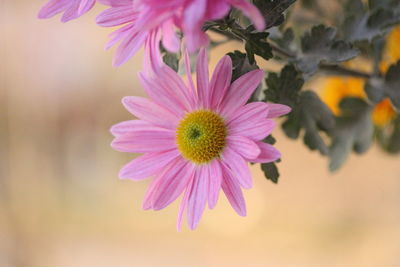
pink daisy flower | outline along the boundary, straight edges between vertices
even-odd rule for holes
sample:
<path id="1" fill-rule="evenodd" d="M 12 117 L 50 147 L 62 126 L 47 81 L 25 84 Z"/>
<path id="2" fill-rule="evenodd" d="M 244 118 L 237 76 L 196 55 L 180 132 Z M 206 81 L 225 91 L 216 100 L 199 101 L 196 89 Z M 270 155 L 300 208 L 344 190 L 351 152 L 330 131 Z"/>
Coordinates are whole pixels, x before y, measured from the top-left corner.
<path id="1" fill-rule="evenodd" d="M 118 151 L 144 154 L 129 163 L 121 169 L 119 176 L 124 179 L 141 180 L 149 177 L 153 177 L 143 203 L 143 209 L 161 210 L 183 194 L 179 211 L 177 227 L 180 229 L 182 218 L 185 211 L 189 227 L 193 229 L 197 226 L 207 203 L 210 210 L 216 206 L 220 190 L 222 189 L 235 211 L 242 216 L 246 216 L 246 208 L 241 188 L 252 188 L 252 179 L 247 162 L 271 162 L 280 158 L 280 153 L 272 146 L 261 141 L 270 134 L 276 124 L 270 119 L 287 113 L 291 110 L 285 105 L 258 102 L 246 103 L 265 75 L 262 70 L 255 70 L 243 75 L 231 84 L 232 63 L 229 56 L 224 56 L 219 62 L 210 81 L 205 50 L 201 50 L 197 61 L 197 87 L 194 84 L 189 71 L 188 54 L 185 55 L 186 72 L 189 73 L 187 85 L 171 68 L 165 66 L 155 75 L 151 77 L 139 74 L 141 82 L 150 99 L 139 97 L 125 97 L 122 102 L 129 112 L 140 119 L 125 121 L 112 127 L 111 132 L 115 137 L 111 146 Z"/>
<path id="2" fill-rule="evenodd" d="M 114 60 L 114 66 L 118 66 L 124 63 L 137 52 L 149 36 L 158 34 L 160 38 L 153 38 L 156 44 L 151 46 L 159 47 L 160 39 L 164 47 L 171 52 L 177 52 L 180 47 L 180 40 L 177 34 L 177 30 L 181 30 L 185 36 L 186 46 L 190 52 L 193 52 L 202 46 L 206 45 L 208 41 L 208 36 L 202 31 L 202 27 L 205 21 L 220 19 L 227 15 L 231 7 L 235 7 L 243 11 L 243 13 L 252 19 L 257 29 L 261 30 L 265 27 L 265 22 L 262 15 L 256 7 L 246 0 L 171 0 L 167 1 L 151 0 L 107 0 L 107 2 L 101 1 L 111 7 L 102 13 L 97 17 L 97 22 L 100 26 L 111 27 L 123 25 L 123 27 L 111 34 L 111 39 L 106 46 L 107 49 L 121 41 Z"/>
<path id="3" fill-rule="evenodd" d="M 61 20 L 63 22 L 67 22 L 71 20 L 75 19 L 81 16 L 90 10 L 95 4 L 96 0 L 51 0 L 42 7 L 38 15 L 39 19 L 45 19 L 50 18 L 60 13 L 63 13 Z M 108 0 L 101 0 L 106 1 Z"/>

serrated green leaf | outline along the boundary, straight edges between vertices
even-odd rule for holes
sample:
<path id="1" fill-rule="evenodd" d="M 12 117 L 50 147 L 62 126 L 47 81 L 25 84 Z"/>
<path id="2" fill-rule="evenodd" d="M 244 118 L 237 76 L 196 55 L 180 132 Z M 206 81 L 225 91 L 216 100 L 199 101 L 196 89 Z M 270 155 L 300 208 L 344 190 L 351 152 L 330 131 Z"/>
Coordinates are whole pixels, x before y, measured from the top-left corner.
<path id="1" fill-rule="evenodd" d="M 318 70 L 318 65 L 322 62 L 334 64 L 346 61 L 356 57 L 359 53 L 358 49 L 354 48 L 351 44 L 342 40 L 335 40 L 336 33 L 336 29 L 322 25 L 318 25 L 313 27 L 311 31 L 306 33 L 302 38 L 301 42 L 302 48 L 302 53 L 299 58 L 295 61 L 298 68 L 304 73 L 310 75 L 314 73 Z"/>
<path id="2" fill-rule="evenodd" d="M 233 52 L 228 53 L 232 61 L 233 68 L 232 73 L 232 82 L 234 81 L 241 76 L 253 70 L 258 69 L 258 67 L 255 63 L 251 65 L 246 54 L 236 50 Z"/>
<path id="3" fill-rule="evenodd" d="M 279 76 L 275 73 L 270 73 L 266 80 L 267 88 L 265 91 L 265 101 L 271 101 L 276 103 L 285 104 L 291 107 L 294 107 L 298 101 L 299 96 L 299 92 L 304 84 L 304 80 L 299 72 L 295 69 L 293 65 L 286 65 L 282 70 Z"/>
<path id="4" fill-rule="evenodd" d="M 268 29 L 274 26 L 278 26 L 283 23 L 284 19 L 284 11 L 290 7 L 296 0 L 282 0 L 278 1 L 268 0 L 253 0 L 254 5 L 256 5 L 265 18 L 266 25 L 266 29 Z"/>
<path id="5" fill-rule="evenodd" d="M 390 66 L 384 78 L 380 77 L 373 77 L 366 83 L 365 90 L 368 96 L 372 101 L 376 103 L 381 101 L 386 97 L 390 98 L 392 103 L 396 108 L 398 110 L 400 110 L 400 60 L 394 64 Z"/>
<path id="6" fill-rule="evenodd" d="M 276 184 L 277 182 L 278 184 L 279 177 L 280 175 L 277 167 L 275 163 L 262 163 L 261 166 L 262 171 L 263 171 L 266 178 Z"/>
<path id="7" fill-rule="evenodd" d="M 271 59 L 273 57 L 272 50 L 271 46 L 268 43 L 266 39 L 268 37 L 269 33 L 261 32 L 263 33 L 250 33 L 246 31 L 247 32 L 243 32 L 246 37 L 245 42 L 245 48 L 250 64 L 255 64 L 255 59 L 254 55 L 257 55 L 267 60 Z"/>
<path id="8" fill-rule="evenodd" d="M 336 126 L 330 133 L 332 140 L 329 155 L 330 159 L 329 170 L 334 171 L 340 168 L 347 158 L 351 151 L 353 151 L 359 154 L 365 153 L 371 145 L 373 137 L 373 126 L 371 116 L 372 107 L 361 99 L 357 98 L 346 98 L 341 102 L 340 107 L 343 115 L 337 118 L 336 122 Z"/>
<path id="9" fill-rule="evenodd" d="M 283 123 L 282 127 L 287 136 L 291 138 L 298 138 L 301 129 L 304 129 L 304 143 L 312 150 L 318 150 L 323 155 L 327 155 L 329 150 L 324 140 L 321 136 L 320 131 L 329 132 L 335 127 L 335 120 L 333 115 L 329 108 L 323 103 L 315 92 L 311 91 L 305 91 L 301 93 L 299 103 L 289 115 L 287 120 Z"/>
<path id="10" fill-rule="evenodd" d="M 292 28 L 289 28 L 285 30 L 280 37 L 281 38 L 275 38 L 273 39 L 279 47 L 286 49 L 290 51 L 291 49 L 291 44 L 293 43 L 294 39 L 294 32 Z"/>

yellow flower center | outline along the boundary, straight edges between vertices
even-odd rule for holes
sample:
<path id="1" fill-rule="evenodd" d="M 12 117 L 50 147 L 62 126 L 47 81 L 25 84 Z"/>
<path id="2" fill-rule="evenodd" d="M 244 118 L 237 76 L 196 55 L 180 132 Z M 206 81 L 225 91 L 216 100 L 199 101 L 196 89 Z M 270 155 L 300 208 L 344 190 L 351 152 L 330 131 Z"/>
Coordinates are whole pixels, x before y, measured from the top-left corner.
<path id="1" fill-rule="evenodd" d="M 178 148 L 183 156 L 185 158 L 197 164 L 203 164 L 208 162 L 217 157 L 219 157 L 225 146 L 226 142 L 227 130 L 223 118 L 214 112 L 207 110 L 197 110 L 186 115 L 180 122 L 176 131 L 176 140 Z"/>

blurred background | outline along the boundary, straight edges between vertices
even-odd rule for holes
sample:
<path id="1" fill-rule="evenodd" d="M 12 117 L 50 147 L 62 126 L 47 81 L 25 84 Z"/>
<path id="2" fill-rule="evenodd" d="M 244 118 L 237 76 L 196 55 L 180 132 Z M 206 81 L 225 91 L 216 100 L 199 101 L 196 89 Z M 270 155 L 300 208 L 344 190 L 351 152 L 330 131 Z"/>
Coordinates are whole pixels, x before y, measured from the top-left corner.
<path id="1" fill-rule="evenodd" d="M 111 125 L 132 117 L 121 105 L 121 97 L 128 95 L 144 95 L 135 74 L 141 69 L 142 55 L 138 55 L 126 65 L 117 69 L 111 67 L 112 52 L 102 50 L 111 29 L 103 29 L 95 25 L 94 18 L 103 8 L 98 7 L 82 18 L 63 25 L 57 19 L 39 20 L 35 17 L 44 0 L 18 1 L 6 0 L 1 2 L 0 79 L 0 267 L 48 267 L 209 266 L 385 266 L 400 266 L 400 157 L 388 155 L 376 146 L 362 157 L 353 155 L 339 172 L 332 174 L 328 173 L 326 159 L 304 147 L 301 141 L 291 141 L 278 129 L 273 133 L 278 140 L 276 145 L 283 155 L 283 160 L 279 165 L 281 176 L 278 186 L 266 180 L 257 164 L 251 167 L 255 183 L 254 188 L 245 192 L 248 210 L 248 217 L 238 217 L 222 195 L 215 210 L 207 210 L 197 230 L 176 232 L 177 203 L 159 212 L 141 210 L 141 204 L 148 182 L 120 181 L 117 176 L 119 168 L 135 156 L 114 151 L 109 147 L 112 137 L 108 131 Z M 226 52 L 232 49 L 232 45 L 219 47 L 211 53 L 211 66 Z M 277 66 L 265 64 L 267 70 L 276 70 Z"/>

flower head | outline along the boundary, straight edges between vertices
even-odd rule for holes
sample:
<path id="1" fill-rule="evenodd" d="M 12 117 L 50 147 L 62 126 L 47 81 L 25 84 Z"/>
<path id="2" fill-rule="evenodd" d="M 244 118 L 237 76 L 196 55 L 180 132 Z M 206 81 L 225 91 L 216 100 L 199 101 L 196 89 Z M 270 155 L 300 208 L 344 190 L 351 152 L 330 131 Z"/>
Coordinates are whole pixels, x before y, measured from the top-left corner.
<path id="1" fill-rule="evenodd" d="M 152 36 L 152 41 L 156 43 L 151 45 L 158 48 L 160 40 L 167 50 L 171 52 L 177 52 L 180 48 L 180 38 L 176 35 L 179 29 L 185 37 L 186 46 L 191 53 L 208 43 L 208 36 L 202 31 L 202 27 L 207 20 L 213 20 L 220 19 L 227 15 L 231 7 L 235 7 L 243 11 L 245 15 L 252 19 L 257 29 L 260 30 L 264 29 L 265 22 L 263 17 L 257 8 L 246 0 L 167 0 L 163 1 L 153 0 L 104 0 L 103 2 L 111 7 L 98 16 L 97 23 L 102 26 L 109 27 L 124 25 L 120 29 L 111 34 L 111 39 L 105 48 L 108 48 L 121 41 L 113 65 L 118 66 L 123 64 L 136 53 L 139 48 Z M 159 38 L 153 38 L 156 34 Z"/>
<path id="2" fill-rule="evenodd" d="M 152 78 L 140 73 L 141 82 L 150 99 L 138 97 L 124 97 L 123 103 L 127 110 L 140 119 L 120 123 L 112 127 L 111 131 L 115 138 L 112 143 L 112 147 L 119 151 L 144 154 L 127 164 L 120 172 L 120 177 L 135 180 L 141 180 L 148 177 L 154 177 L 144 199 L 143 208 L 158 210 L 167 206 L 183 193 L 178 218 L 178 229 L 185 211 L 190 229 L 195 229 L 207 204 L 212 209 L 217 203 L 219 193 L 222 189 L 233 207 L 239 215 L 246 216 L 246 210 L 241 188 L 252 188 L 252 179 L 247 162 L 271 162 L 280 158 L 280 153 L 272 146 L 261 141 L 270 134 L 276 124 L 270 119 L 287 113 L 291 110 L 285 105 L 258 102 L 245 104 L 264 76 L 263 70 L 254 70 L 243 75 L 231 84 L 232 64 L 230 57 L 226 56 L 220 60 L 210 81 L 205 50 L 201 50 L 196 67 L 197 81 L 195 86 L 189 71 L 187 85 L 170 67 L 164 66 Z M 186 53 L 186 68 L 188 68 L 188 57 Z"/>
<path id="3" fill-rule="evenodd" d="M 90 10 L 95 4 L 96 0 L 51 0 L 43 6 L 39 12 L 38 17 L 42 19 L 46 19 L 54 16 L 60 13 L 64 13 L 61 19 L 62 22 L 67 22 L 71 20 L 75 19 L 81 16 Z M 103 1 L 105 0 L 100 0 Z"/>

